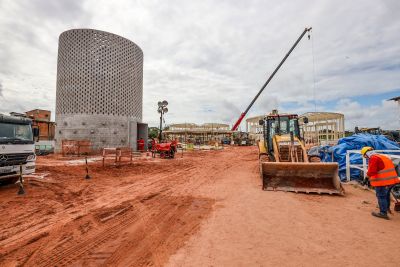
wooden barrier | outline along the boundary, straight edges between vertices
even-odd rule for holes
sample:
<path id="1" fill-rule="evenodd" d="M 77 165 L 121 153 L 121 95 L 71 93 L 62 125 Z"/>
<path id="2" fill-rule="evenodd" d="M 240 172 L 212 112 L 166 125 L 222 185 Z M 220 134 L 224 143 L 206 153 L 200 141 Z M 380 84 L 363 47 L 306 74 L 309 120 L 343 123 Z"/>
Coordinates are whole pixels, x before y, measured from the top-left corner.
<path id="1" fill-rule="evenodd" d="M 122 158 L 125 157 L 129 158 L 131 164 L 132 162 L 132 156 L 133 158 L 132 152 L 133 152 L 131 148 L 127 147 L 121 147 L 117 148 L 117 162 L 120 163 Z"/>
<path id="2" fill-rule="evenodd" d="M 105 159 L 111 157 L 115 159 L 115 163 L 117 163 L 118 159 L 118 157 L 117 148 L 103 148 L 102 153 L 102 160 L 103 168 L 105 165 Z"/>
<path id="3" fill-rule="evenodd" d="M 82 155 L 87 155 L 91 153 L 91 142 L 88 140 L 62 140 L 62 152 L 63 156 L 68 155 L 75 155 L 79 156 Z"/>
<path id="4" fill-rule="evenodd" d="M 115 164 L 117 165 L 121 163 L 122 162 L 122 158 L 128 158 L 131 164 L 133 160 L 133 157 L 141 157 L 141 153 L 139 152 L 134 152 L 131 148 L 127 147 L 118 147 L 116 148 L 103 148 L 102 152 L 102 156 L 103 168 L 105 165 L 105 161 L 107 158 L 111 158 L 115 159 Z"/>

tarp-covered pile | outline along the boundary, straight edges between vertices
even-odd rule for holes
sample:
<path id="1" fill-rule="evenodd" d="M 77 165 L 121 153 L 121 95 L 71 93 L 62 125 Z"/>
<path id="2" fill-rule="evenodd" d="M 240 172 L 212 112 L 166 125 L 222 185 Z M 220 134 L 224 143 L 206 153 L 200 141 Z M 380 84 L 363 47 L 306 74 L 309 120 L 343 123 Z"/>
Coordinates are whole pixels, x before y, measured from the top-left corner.
<path id="1" fill-rule="evenodd" d="M 327 162 L 338 162 L 339 166 L 339 176 L 342 181 L 346 181 L 346 154 L 347 150 L 361 150 L 362 147 L 367 146 L 373 147 L 376 150 L 399 150 L 399 156 L 400 154 L 400 147 L 397 143 L 392 141 L 388 139 L 382 135 L 360 134 L 355 134 L 351 136 L 343 138 L 339 140 L 337 145 L 332 147 L 326 146 L 320 148 L 320 154 L 322 161 Z M 360 154 L 350 154 L 350 164 L 362 164 L 362 159 Z M 356 169 L 352 168 L 351 171 L 351 179 L 360 179 L 360 171 Z"/>

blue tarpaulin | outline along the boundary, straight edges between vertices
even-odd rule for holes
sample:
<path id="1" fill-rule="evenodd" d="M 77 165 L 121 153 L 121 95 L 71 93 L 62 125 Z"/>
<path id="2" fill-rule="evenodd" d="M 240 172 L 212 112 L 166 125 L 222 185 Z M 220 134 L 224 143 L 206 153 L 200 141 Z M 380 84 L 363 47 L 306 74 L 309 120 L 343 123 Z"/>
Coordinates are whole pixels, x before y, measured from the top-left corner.
<path id="1" fill-rule="evenodd" d="M 372 147 L 376 150 L 399 150 L 399 156 L 400 154 L 400 147 L 397 143 L 392 141 L 388 139 L 382 135 L 360 134 L 355 134 L 349 137 L 341 138 L 336 146 L 324 146 L 320 148 L 320 154 L 322 162 L 338 162 L 339 166 L 339 176 L 342 182 L 346 180 L 346 154 L 347 150 L 361 150 L 364 146 L 368 146 Z M 350 154 L 350 164 L 362 164 L 362 158 L 360 154 Z M 350 173 L 352 179 L 360 179 L 360 171 L 356 169 L 352 168 Z"/>

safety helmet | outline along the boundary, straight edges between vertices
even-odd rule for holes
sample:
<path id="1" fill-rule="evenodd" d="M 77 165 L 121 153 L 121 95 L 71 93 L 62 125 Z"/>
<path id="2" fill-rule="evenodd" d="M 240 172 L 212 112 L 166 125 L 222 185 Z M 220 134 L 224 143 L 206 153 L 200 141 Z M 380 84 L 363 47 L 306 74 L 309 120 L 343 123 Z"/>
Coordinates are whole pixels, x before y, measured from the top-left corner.
<path id="1" fill-rule="evenodd" d="M 367 146 L 366 146 L 362 148 L 361 151 L 362 156 L 365 157 L 365 154 L 369 151 L 375 150 L 371 147 Z"/>

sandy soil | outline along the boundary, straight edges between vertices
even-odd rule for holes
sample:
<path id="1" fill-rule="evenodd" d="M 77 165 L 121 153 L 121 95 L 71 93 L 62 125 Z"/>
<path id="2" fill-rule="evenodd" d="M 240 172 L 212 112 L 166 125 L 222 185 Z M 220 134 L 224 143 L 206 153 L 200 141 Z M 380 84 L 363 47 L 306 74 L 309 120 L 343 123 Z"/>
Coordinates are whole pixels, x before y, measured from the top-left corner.
<path id="1" fill-rule="evenodd" d="M 261 191 L 258 171 L 257 152 L 254 147 L 234 147 L 219 151 L 191 152 L 172 160 L 148 159 L 136 159 L 133 165 L 126 164 L 116 167 L 110 162 L 104 169 L 99 161 L 90 161 L 90 180 L 84 180 L 85 170 L 83 165 L 53 156 L 39 159 L 38 168 L 39 178 L 27 179 L 26 196 L 17 196 L 15 187 L 9 186 L 0 188 L 0 266 L 6 266 L 164 266 L 335 266 L 398 266 L 397 255 L 400 251 L 396 242 L 400 237 L 400 214 L 394 214 L 389 222 L 371 217 L 370 212 L 376 205 L 374 194 L 354 186 L 345 186 L 346 197 L 312 195 Z"/>

